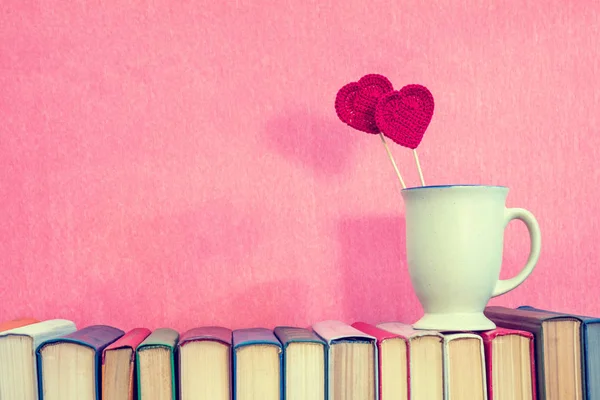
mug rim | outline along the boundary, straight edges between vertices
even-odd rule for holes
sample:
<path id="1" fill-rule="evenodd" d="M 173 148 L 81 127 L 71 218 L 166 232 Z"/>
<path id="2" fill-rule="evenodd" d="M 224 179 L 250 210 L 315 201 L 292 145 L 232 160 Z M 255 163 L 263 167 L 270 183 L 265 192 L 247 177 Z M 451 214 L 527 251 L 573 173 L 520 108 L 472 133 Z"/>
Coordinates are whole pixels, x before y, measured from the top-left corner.
<path id="1" fill-rule="evenodd" d="M 444 185 L 438 185 L 418 186 L 406 188 L 402 189 L 402 192 L 429 189 L 457 188 L 472 188 L 476 187 L 483 188 L 489 188 L 508 189 L 508 186 L 496 185 L 474 184 L 448 184 Z"/>

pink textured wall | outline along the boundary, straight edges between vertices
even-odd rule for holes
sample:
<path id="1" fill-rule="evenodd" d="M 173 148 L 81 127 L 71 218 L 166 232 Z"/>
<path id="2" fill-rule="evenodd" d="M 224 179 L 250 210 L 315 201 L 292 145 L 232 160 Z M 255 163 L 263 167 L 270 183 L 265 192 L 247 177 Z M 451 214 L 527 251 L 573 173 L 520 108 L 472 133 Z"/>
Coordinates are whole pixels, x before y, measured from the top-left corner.
<path id="1" fill-rule="evenodd" d="M 534 274 L 518 289 L 491 302 L 509 305 L 527 304 L 599 315 L 600 217 L 598 157 L 600 112 L 600 6 L 594 2 L 557 0 L 544 2 L 460 1 L 233 1 L 77 2 L 4 0 L 0 23 L 0 320 L 29 314 L 40 318 L 69 317 L 79 324 L 106 323 L 124 328 L 169 326 L 181 330 L 204 324 L 222 324 L 233 328 L 280 324 L 306 325 L 326 317 L 352 321 L 415 320 L 422 312 L 409 283 L 404 250 L 404 209 L 397 181 L 379 138 L 351 130 L 337 119 L 332 105 L 337 89 L 367 73 L 383 73 L 399 88 L 407 83 L 424 83 L 436 98 L 436 112 L 419 150 L 427 184 L 468 183 L 502 184 L 511 187 L 507 205 L 528 208 L 538 217 L 543 237 L 542 255 Z M 502 277 L 513 276 L 525 261 L 529 246 L 524 225 L 514 222 L 507 231 Z M 419 184 L 414 163 L 407 148 L 391 147 L 408 184 Z"/>

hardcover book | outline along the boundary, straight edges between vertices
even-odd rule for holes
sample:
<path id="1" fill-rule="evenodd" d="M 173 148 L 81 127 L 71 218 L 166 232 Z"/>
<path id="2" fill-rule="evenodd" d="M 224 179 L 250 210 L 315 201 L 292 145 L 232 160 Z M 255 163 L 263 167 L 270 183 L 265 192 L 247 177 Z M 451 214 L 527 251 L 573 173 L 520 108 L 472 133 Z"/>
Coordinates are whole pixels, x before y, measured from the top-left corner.
<path id="1" fill-rule="evenodd" d="M 600 376 L 600 318 L 564 313 L 536 308 L 524 305 L 517 309 L 532 311 L 545 312 L 557 315 L 576 318 L 581 321 L 581 355 L 584 378 L 582 383 L 584 392 L 584 398 L 589 399 L 600 399 L 600 379 L 596 378 Z"/>
<path id="2" fill-rule="evenodd" d="M 437 400 L 445 399 L 444 370 L 444 337 L 439 331 L 417 330 L 413 329 L 411 325 L 399 322 L 387 322 L 376 325 L 377 327 L 394 334 L 405 342 L 407 349 L 407 353 L 406 360 L 407 364 L 408 393 L 409 399 L 414 400 L 426 399 Z"/>
<path id="3" fill-rule="evenodd" d="M 484 351 L 482 338 L 478 335 L 473 333 L 464 332 L 460 333 L 444 334 L 444 379 L 446 387 L 446 392 L 448 400 L 458 399 L 481 400 L 487 400 L 487 386 Z"/>
<path id="4" fill-rule="evenodd" d="M 285 390 L 284 396 L 285 400 L 325 400 L 327 395 L 325 375 L 326 371 L 326 362 L 327 346 L 325 342 L 310 329 L 298 327 L 279 326 L 274 329 L 274 333 L 282 344 L 283 350 L 283 382 Z"/>
<path id="5" fill-rule="evenodd" d="M 480 332 L 484 346 L 486 364 L 488 392 L 488 400 L 536 400 L 534 338 L 532 333 L 525 331 L 498 327 L 489 331 Z"/>
<path id="6" fill-rule="evenodd" d="M 92 325 L 63 336 L 54 338 L 46 341 L 37 348 L 37 363 L 39 374 L 39 389 L 40 399 L 47 400 L 101 400 L 101 383 L 102 353 L 105 348 L 124 334 L 122 330 L 107 325 Z"/>
<path id="7" fill-rule="evenodd" d="M 393 399 L 400 400 L 404 400 L 409 399 L 408 356 L 408 350 L 406 341 L 398 335 L 364 322 L 356 322 L 351 325 L 357 329 L 371 336 L 375 337 L 377 341 L 378 357 L 378 364 L 379 394 L 381 400 Z"/>
<path id="8" fill-rule="evenodd" d="M 283 367 L 282 346 L 272 330 L 264 328 L 247 328 L 233 331 L 233 340 L 232 349 L 234 400 L 283 400 L 283 384 L 282 373 Z"/>
<path id="9" fill-rule="evenodd" d="M 133 400 L 136 387 L 135 370 L 135 356 L 138 345 L 150 334 L 150 330 L 143 328 L 135 328 L 126 333 L 120 338 L 105 348 L 102 355 L 102 400 Z"/>
<path id="10" fill-rule="evenodd" d="M 377 400 L 379 396 L 378 386 L 378 356 L 376 338 L 340 321 L 332 320 L 315 323 L 312 328 L 328 345 L 327 367 L 328 399 L 333 400 Z"/>
<path id="11" fill-rule="evenodd" d="M 76 331 L 76 326 L 73 321 L 62 319 L 53 319 L 16 328 L 0 333 L 0 399 L 37 400 L 39 396 L 38 381 L 38 370 L 36 356 L 36 350 L 38 346 L 48 340 L 68 334 Z"/>
<path id="12" fill-rule="evenodd" d="M 499 327 L 529 331 L 534 335 L 535 351 L 536 358 L 535 363 L 537 375 L 536 382 L 538 398 L 546 400 L 562 400 L 567 398 L 573 400 L 581 400 L 584 395 L 582 381 L 585 377 L 583 373 L 581 355 L 581 320 L 570 316 L 538 311 L 518 309 L 496 306 L 489 306 L 484 311 L 485 315 Z"/>
<path id="13" fill-rule="evenodd" d="M 175 351 L 179 336 L 178 332 L 169 328 L 160 328 L 153 331 L 143 342 L 138 345 L 136 353 L 137 382 L 138 392 L 138 400 L 176 400 L 176 380 Z"/>
<path id="14" fill-rule="evenodd" d="M 232 396 L 231 388 L 232 384 L 231 357 L 232 332 L 229 328 L 211 326 L 209 327 L 200 327 L 191 329 L 182 334 L 178 343 L 179 387 L 180 400 L 230 400 Z"/>

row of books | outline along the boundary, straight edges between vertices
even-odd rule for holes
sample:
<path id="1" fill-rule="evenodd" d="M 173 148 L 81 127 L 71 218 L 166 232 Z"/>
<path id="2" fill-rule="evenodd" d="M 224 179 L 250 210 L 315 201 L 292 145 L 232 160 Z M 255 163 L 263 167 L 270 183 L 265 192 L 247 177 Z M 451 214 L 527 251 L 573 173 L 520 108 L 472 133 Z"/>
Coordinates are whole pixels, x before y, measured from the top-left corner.
<path id="1" fill-rule="evenodd" d="M 63 319 L 46 320 L 20 319 L 0 324 L 0 400 L 177 400 L 320 400 L 441 400 L 600 399 L 600 319 L 550 312 L 524 306 L 516 309 L 504 307 L 486 307 L 485 314 L 499 326 L 487 332 L 441 332 L 414 330 L 408 323 L 390 322 L 373 325 L 363 322 L 321 321 L 308 328 L 295 327 L 257 328 L 231 330 L 224 327 L 198 327 L 181 334 L 170 328 L 151 330 L 139 328 L 126 332 L 112 326 L 94 325 L 78 329 L 72 321 Z"/>

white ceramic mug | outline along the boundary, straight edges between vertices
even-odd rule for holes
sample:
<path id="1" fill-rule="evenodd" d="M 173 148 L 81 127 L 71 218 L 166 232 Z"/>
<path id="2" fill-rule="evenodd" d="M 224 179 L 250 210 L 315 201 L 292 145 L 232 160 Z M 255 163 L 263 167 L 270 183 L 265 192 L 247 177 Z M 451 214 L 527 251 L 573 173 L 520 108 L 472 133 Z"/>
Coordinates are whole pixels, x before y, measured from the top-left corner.
<path id="1" fill-rule="evenodd" d="M 427 329 L 441 331 L 481 331 L 495 328 L 495 324 L 483 315 L 483 311 L 490 298 L 501 295 L 519 286 L 532 272 L 539 258 L 541 246 L 541 237 L 538 222 L 531 212 L 521 208 L 505 208 L 505 202 L 509 188 L 498 186 L 467 185 L 409 187 L 402 191 L 406 213 L 406 244 L 408 267 L 412 285 L 424 310 L 424 316 L 412 326 L 416 329 Z M 505 227 L 513 219 L 520 219 L 526 224 L 530 239 L 530 251 L 527 263 L 515 277 L 505 280 L 499 280 L 503 252 Z"/>

